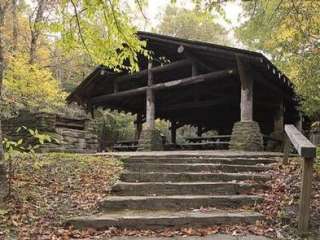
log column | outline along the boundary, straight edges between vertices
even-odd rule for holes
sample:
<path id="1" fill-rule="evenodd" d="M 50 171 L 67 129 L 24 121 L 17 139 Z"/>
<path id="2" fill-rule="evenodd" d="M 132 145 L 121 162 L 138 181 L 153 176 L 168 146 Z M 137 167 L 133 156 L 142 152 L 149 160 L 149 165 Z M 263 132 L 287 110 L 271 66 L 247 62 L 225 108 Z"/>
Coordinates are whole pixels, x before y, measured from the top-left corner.
<path id="1" fill-rule="evenodd" d="M 171 135 L 171 142 L 172 144 L 176 144 L 176 135 L 177 125 L 175 121 L 171 121 L 171 127 L 170 125 Z"/>
<path id="2" fill-rule="evenodd" d="M 240 122 L 236 122 L 233 127 L 231 139 L 230 144 L 230 149 L 234 150 L 255 151 L 259 151 L 263 150 L 263 138 L 260 129 L 259 124 L 253 120 L 253 78 L 250 69 L 249 64 L 251 63 L 245 61 L 238 56 L 236 56 L 237 68 L 240 80 L 241 85 L 240 102 Z"/>
<path id="3" fill-rule="evenodd" d="M 137 113 L 135 124 L 136 127 L 135 132 L 135 140 L 139 140 L 140 138 L 141 133 L 142 129 L 143 125 L 142 127 L 143 122 L 142 119 L 142 115 L 141 113 Z"/>
<path id="4" fill-rule="evenodd" d="M 146 129 L 145 129 L 141 132 L 141 136 L 139 140 L 139 144 L 138 149 L 140 151 L 150 151 L 163 150 L 163 144 L 161 135 L 160 131 L 155 128 L 155 93 L 153 89 L 152 88 L 154 76 L 153 75 L 152 68 L 152 64 L 150 61 L 148 64 L 148 73 L 147 75 L 148 79 L 147 84 L 148 82 L 148 86 L 146 90 Z"/>
<path id="5" fill-rule="evenodd" d="M 275 139 L 277 139 L 282 142 L 281 143 L 280 145 L 279 142 L 269 141 L 267 145 L 267 150 L 281 152 L 283 151 L 284 143 L 284 109 L 283 100 L 281 99 L 278 107 L 276 110 L 274 117 L 274 124 L 273 131 L 270 136 Z"/>
<path id="6" fill-rule="evenodd" d="M 146 121 L 147 129 L 152 130 L 154 129 L 155 125 L 155 103 L 154 92 L 151 87 L 153 84 L 153 74 L 151 70 L 152 66 L 152 64 L 150 61 L 148 64 L 148 87 L 146 91 Z"/>
<path id="7" fill-rule="evenodd" d="M 197 136 L 200 137 L 202 136 L 203 130 L 202 126 L 200 124 L 197 128 Z"/>

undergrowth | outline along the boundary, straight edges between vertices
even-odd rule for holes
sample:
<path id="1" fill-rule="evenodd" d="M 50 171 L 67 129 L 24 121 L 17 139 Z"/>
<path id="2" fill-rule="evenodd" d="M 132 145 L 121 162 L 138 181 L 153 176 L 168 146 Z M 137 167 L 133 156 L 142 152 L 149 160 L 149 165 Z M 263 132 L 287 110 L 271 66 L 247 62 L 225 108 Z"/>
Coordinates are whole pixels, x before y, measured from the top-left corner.
<path id="1" fill-rule="evenodd" d="M 90 214 L 96 212 L 96 203 L 108 194 L 109 188 L 118 178 L 122 170 L 122 164 L 119 160 L 104 156 L 58 153 L 52 153 L 50 154 L 39 154 L 35 155 L 27 154 L 17 154 L 14 158 L 14 172 L 12 182 L 13 194 L 7 201 L 7 209 L 0 210 L 0 239 L 14 238 L 19 239 L 50 239 L 57 234 L 58 228 L 66 218 L 77 215 Z"/>

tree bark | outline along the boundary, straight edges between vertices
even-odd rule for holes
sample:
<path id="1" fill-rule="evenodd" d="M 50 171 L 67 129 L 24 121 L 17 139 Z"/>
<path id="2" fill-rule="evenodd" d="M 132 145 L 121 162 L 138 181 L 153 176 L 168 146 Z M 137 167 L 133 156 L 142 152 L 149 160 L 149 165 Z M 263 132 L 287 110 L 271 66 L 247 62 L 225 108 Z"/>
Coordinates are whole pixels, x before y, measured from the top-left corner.
<path id="1" fill-rule="evenodd" d="M 13 53 L 15 53 L 17 49 L 18 41 L 18 27 L 17 10 L 17 0 L 12 0 L 12 25 L 12 49 Z"/>
<path id="2" fill-rule="evenodd" d="M 1 97 L 2 89 L 2 85 L 3 81 L 5 64 L 4 61 L 4 46 L 3 48 L 4 41 L 3 37 L 4 33 L 4 21 L 6 12 L 9 5 L 9 0 L 7 1 L 1 1 L 0 4 L 0 95 Z M 6 173 L 5 168 L 3 162 L 4 155 L 2 141 L 1 120 L 1 113 L 0 115 L 0 202 L 3 197 L 4 197 L 6 184 Z"/>
<path id="3" fill-rule="evenodd" d="M 36 16 L 33 23 L 31 21 L 31 15 L 30 18 L 30 29 L 31 33 L 30 52 L 29 63 L 32 64 L 35 62 L 36 58 L 36 53 L 38 40 L 41 32 L 39 25 L 44 19 L 44 12 L 47 1 L 48 0 L 38 0 L 38 8 L 37 6 Z"/>

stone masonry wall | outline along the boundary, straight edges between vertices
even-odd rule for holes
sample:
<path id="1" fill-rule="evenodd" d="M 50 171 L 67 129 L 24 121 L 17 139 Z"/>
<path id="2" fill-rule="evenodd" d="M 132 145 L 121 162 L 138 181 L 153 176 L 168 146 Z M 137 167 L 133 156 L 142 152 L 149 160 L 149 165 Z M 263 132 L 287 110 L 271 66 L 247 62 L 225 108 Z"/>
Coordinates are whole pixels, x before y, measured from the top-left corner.
<path id="1" fill-rule="evenodd" d="M 18 117 L 2 121 L 3 136 L 7 138 L 17 140 L 21 138 L 25 139 L 27 137 L 21 133 L 17 133 L 16 131 L 19 127 L 24 126 L 33 129 L 37 129 L 40 133 L 47 134 L 58 140 L 58 143 L 54 142 L 50 143 L 46 143 L 38 150 L 41 152 L 96 152 L 98 148 L 98 142 L 97 137 L 92 130 L 89 119 L 81 118 L 65 118 L 56 114 L 42 113 L 36 113 L 22 112 Z"/>
<path id="2" fill-rule="evenodd" d="M 263 149 L 263 137 L 261 133 L 260 128 L 258 123 L 253 121 L 249 121 L 251 122 L 236 122 L 233 127 L 231 139 L 229 148 L 232 150 L 257 151 L 262 151 Z"/>

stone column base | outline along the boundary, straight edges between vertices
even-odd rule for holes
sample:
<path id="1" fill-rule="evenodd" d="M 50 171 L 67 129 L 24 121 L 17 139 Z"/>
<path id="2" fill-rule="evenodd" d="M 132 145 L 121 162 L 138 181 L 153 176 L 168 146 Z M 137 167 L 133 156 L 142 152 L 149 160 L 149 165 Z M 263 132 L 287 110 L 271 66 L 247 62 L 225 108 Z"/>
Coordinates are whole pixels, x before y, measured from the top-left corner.
<path id="1" fill-rule="evenodd" d="M 164 147 L 163 144 L 161 134 L 162 133 L 158 130 L 157 129 L 151 130 L 145 129 L 147 130 L 142 130 L 138 144 L 138 151 L 162 151 Z"/>
<path id="2" fill-rule="evenodd" d="M 263 149 L 263 137 L 261 133 L 260 128 L 258 123 L 254 121 L 247 122 L 243 122 L 239 121 L 241 122 L 236 122 L 233 127 L 231 139 L 229 149 L 232 150 L 254 151 L 262 151 Z"/>

